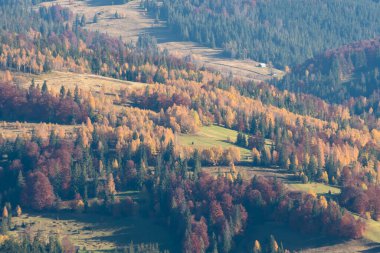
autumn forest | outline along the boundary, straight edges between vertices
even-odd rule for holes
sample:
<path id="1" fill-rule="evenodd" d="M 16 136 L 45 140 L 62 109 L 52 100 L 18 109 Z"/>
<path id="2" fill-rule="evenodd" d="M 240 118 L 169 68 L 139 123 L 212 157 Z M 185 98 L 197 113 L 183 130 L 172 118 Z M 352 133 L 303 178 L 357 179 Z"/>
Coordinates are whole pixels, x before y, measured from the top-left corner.
<path id="1" fill-rule="evenodd" d="M 375 1 L 313 1 L 305 9 L 303 0 L 293 1 L 208 1 L 142 0 L 133 5 L 156 25 L 164 22 L 168 31 L 178 35 L 178 41 L 192 41 L 212 49 L 219 48 L 224 57 L 258 60 L 282 70 L 283 76 L 268 74 L 266 80 L 255 80 L 210 68 L 193 57 L 162 48 L 157 38 L 143 31 L 132 41 L 93 27 L 107 21 L 124 22 L 131 17 L 120 13 L 137 1 L 66 1 L 0 0 L 0 252 L 50 253 L 71 252 L 181 252 L 189 253 L 222 252 L 276 253 L 321 250 L 336 252 L 348 246 L 353 252 L 380 249 L 380 50 L 379 21 L 380 4 Z M 130 222 L 120 234 L 103 236 L 98 231 L 108 218 L 120 224 L 106 227 L 103 231 L 121 228 L 125 221 Z M 79 13 L 69 6 L 86 2 L 88 10 L 96 9 L 95 14 Z M 144 234 L 153 229 L 167 233 L 169 239 Z M 118 8 L 109 18 L 95 8 Z M 59 80 L 59 75 L 74 76 L 78 79 Z M 305 238 L 299 244 L 288 238 Z"/>

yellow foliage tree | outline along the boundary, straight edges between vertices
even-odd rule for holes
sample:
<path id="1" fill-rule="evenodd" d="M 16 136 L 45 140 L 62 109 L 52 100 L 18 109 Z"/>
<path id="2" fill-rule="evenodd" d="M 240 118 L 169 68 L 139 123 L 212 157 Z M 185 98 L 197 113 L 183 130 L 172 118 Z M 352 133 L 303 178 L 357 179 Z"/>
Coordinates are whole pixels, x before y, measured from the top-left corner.
<path id="1" fill-rule="evenodd" d="M 118 169 L 119 167 L 118 161 L 116 159 L 112 162 L 112 166 L 114 169 Z"/>
<path id="2" fill-rule="evenodd" d="M 17 215 L 19 218 L 22 214 L 22 210 L 20 206 L 18 205 L 17 204 L 16 211 Z"/>
<path id="3" fill-rule="evenodd" d="M 113 195 L 117 192 L 116 191 L 114 180 L 112 173 L 111 172 L 108 176 L 108 180 L 107 184 L 108 192 L 109 194 Z"/>
<path id="4" fill-rule="evenodd" d="M 259 241 L 257 240 L 255 240 L 253 251 L 253 253 L 261 253 L 262 251 L 262 249 Z"/>
<path id="5" fill-rule="evenodd" d="M 2 216 L 3 218 L 7 218 L 9 214 L 8 213 L 8 208 L 7 210 L 6 206 L 4 206 Z"/>
<path id="6" fill-rule="evenodd" d="M 324 196 L 320 196 L 319 199 L 319 203 L 322 208 L 325 209 L 328 207 L 328 203 L 325 197 Z"/>
<path id="7" fill-rule="evenodd" d="M 9 238 L 9 236 L 5 235 L 1 235 L 0 233 L 0 245 L 4 244 L 4 242 L 6 242 Z"/>
<path id="8" fill-rule="evenodd" d="M 309 189 L 308 194 L 314 197 L 315 199 L 317 196 L 316 192 L 315 192 L 311 189 Z"/>
<path id="9" fill-rule="evenodd" d="M 321 175 L 320 180 L 324 182 L 324 183 L 328 183 L 328 173 L 325 171 L 323 171 Z"/>

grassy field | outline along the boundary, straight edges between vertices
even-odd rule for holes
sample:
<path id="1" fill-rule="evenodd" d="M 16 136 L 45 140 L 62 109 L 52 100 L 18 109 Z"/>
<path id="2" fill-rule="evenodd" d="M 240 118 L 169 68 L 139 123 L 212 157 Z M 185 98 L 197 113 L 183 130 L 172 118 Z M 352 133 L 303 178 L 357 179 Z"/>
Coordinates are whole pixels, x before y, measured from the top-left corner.
<path id="1" fill-rule="evenodd" d="M 42 138 L 47 138 L 51 131 L 51 130 L 55 130 L 62 129 L 64 132 L 67 138 L 71 137 L 74 132 L 75 128 L 80 126 L 63 125 L 47 124 L 43 123 L 39 124 L 35 123 L 11 122 L 0 121 L 0 136 L 7 139 L 14 139 L 18 136 L 26 136 L 30 135 L 34 131 L 39 136 L 44 137 Z"/>
<path id="2" fill-rule="evenodd" d="M 326 194 L 330 192 L 333 194 L 338 194 L 340 193 L 340 189 L 336 187 L 331 186 L 320 183 L 309 183 L 305 184 L 299 183 L 289 183 L 288 186 L 289 190 L 294 191 L 298 191 L 309 192 L 311 191 L 316 193 L 317 194 Z"/>
<path id="3" fill-rule="evenodd" d="M 55 92 L 59 92 L 62 85 L 67 89 L 74 90 L 76 86 L 85 91 L 90 91 L 94 93 L 98 93 L 102 91 L 107 95 L 115 96 L 117 91 L 128 88 L 129 89 L 145 87 L 147 84 L 135 82 L 127 81 L 120 80 L 91 74 L 86 74 L 56 71 L 51 72 L 38 75 L 29 74 L 14 72 L 16 73 L 12 73 L 14 76 L 15 82 L 27 88 L 30 84 L 32 79 L 34 79 L 36 84 L 42 85 L 44 81 L 47 81 L 48 87 Z"/>
<path id="4" fill-rule="evenodd" d="M 222 148 L 237 147 L 239 148 L 241 155 L 241 161 L 247 161 L 251 159 L 251 152 L 247 149 L 239 147 L 227 141 L 229 139 L 235 143 L 238 132 L 233 130 L 228 129 L 220 126 L 213 125 L 211 126 L 206 126 L 202 127 L 200 131 L 196 134 L 182 134 L 177 136 L 177 140 L 180 145 L 185 145 L 197 148 L 207 148 L 215 146 L 221 146 Z"/>
<path id="5" fill-rule="evenodd" d="M 49 213 L 42 214 L 29 214 L 14 218 L 14 224 L 19 226 L 23 223 L 27 224 L 31 224 L 30 230 L 33 234 L 39 231 L 46 235 L 57 233 L 62 237 L 67 236 L 73 244 L 81 249 L 86 248 L 87 250 L 102 251 L 112 250 L 116 247 L 121 247 L 129 245 L 132 241 L 134 244 L 149 243 L 158 243 L 162 250 L 169 249 L 172 253 L 177 246 L 176 242 L 168 230 L 150 220 L 136 216 L 137 217 L 118 218 L 101 215 L 91 214 L 61 213 L 63 214 Z M 15 235 L 23 231 L 20 227 L 18 230 L 11 232 Z"/>
<path id="6" fill-rule="evenodd" d="M 380 223 L 379 221 L 371 220 L 365 220 L 366 226 L 366 230 L 364 236 L 364 238 L 377 243 L 380 243 Z"/>
<path id="7" fill-rule="evenodd" d="M 292 180 L 293 175 L 288 172 L 288 171 L 277 168 L 258 167 L 246 166 L 235 166 L 236 171 L 240 173 L 243 179 L 247 180 L 251 180 L 254 176 L 260 176 L 269 178 L 273 178 L 275 177 L 280 180 L 284 182 L 291 182 Z M 227 166 L 215 166 L 211 167 L 204 167 L 203 170 L 213 175 L 217 175 L 220 173 L 230 173 L 231 169 L 231 167 Z"/>

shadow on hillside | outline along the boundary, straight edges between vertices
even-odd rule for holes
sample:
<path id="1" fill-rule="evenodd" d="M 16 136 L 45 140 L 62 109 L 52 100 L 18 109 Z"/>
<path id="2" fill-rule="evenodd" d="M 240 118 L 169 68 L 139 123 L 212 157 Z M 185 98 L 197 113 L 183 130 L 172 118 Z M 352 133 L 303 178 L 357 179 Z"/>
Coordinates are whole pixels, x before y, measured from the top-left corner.
<path id="1" fill-rule="evenodd" d="M 103 6 L 116 5 L 120 5 L 124 4 L 128 2 L 128 0 L 88 0 L 88 4 L 91 6 Z"/>
<path id="2" fill-rule="evenodd" d="M 283 244 L 284 248 L 292 251 L 301 252 L 342 252 L 341 249 L 343 248 L 358 247 L 365 249 L 359 252 L 370 253 L 380 252 L 380 245 L 375 243 L 369 242 L 365 240 L 351 240 L 335 239 L 328 236 L 324 236 L 308 234 L 294 229 L 289 228 L 289 226 L 281 223 L 271 222 L 264 222 L 262 223 L 248 227 L 246 234 L 246 238 L 239 242 L 236 252 L 248 252 L 254 241 L 258 240 L 262 243 L 268 243 L 269 235 L 273 235 L 278 242 Z"/>
<path id="3" fill-rule="evenodd" d="M 155 37 L 157 41 L 159 44 L 171 42 L 190 42 L 192 41 L 187 41 L 182 39 L 178 33 L 174 32 L 165 25 L 165 22 L 161 21 L 158 24 L 154 24 L 152 20 L 152 26 L 141 29 L 141 33 L 144 34 L 148 34 L 151 36 Z M 196 42 L 191 42 L 198 46 L 193 47 L 193 49 L 196 49 L 197 47 L 202 48 L 206 47 L 207 49 L 207 46 L 201 44 Z M 217 53 L 213 56 L 223 58 L 229 59 L 226 56 L 221 53 L 222 51 Z M 153 18 L 149 16 L 148 16 L 146 17 Z"/>
<path id="4" fill-rule="evenodd" d="M 364 253 L 376 253 L 380 252 L 380 245 L 378 244 L 373 243 L 373 248 L 367 249 L 360 252 Z"/>
<path id="5" fill-rule="evenodd" d="M 197 46 L 192 46 L 192 50 L 196 50 L 197 48 L 204 49 L 204 48 L 208 49 L 207 45 L 203 45 L 199 43 L 195 42 L 188 41 L 182 40 L 178 33 L 176 33 L 172 31 L 168 28 L 162 25 L 152 25 L 151 27 L 145 28 L 141 30 L 142 35 L 143 34 L 148 34 L 151 36 L 155 37 L 157 41 L 159 44 L 173 42 L 190 42 Z M 211 57 L 215 57 L 225 59 L 231 59 L 229 58 L 224 55 L 222 50 L 215 50 L 217 51 L 211 53 L 209 56 Z"/>
<path id="6" fill-rule="evenodd" d="M 68 236 L 85 239 L 92 245 L 103 245 L 103 243 L 112 243 L 119 247 L 123 247 L 128 246 L 131 241 L 135 244 L 147 244 L 151 243 L 159 245 L 161 250 L 169 249 L 171 253 L 175 249 L 179 247 L 178 242 L 173 237 L 170 230 L 155 221 L 155 220 L 139 216 L 140 215 L 125 217 L 113 217 L 109 215 L 86 213 L 76 213 L 63 211 L 58 213 L 54 212 L 42 213 L 33 212 L 29 213 L 27 221 L 35 221 L 38 216 L 46 219 L 50 219 L 49 224 L 44 223 L 46 231 L 44 232 L 48 232 L 58 226 L 59 227 L 58 223 L 66 227 Z"/>
<path id="7" fill-rule="evenodd" d="M 180 37 L 176 34 L 172 33 L 170 29 L 164 26 L 151 24 L 153 26 L 142 29 L 141 33 L 144 34 L 148 34 L 151 36 L 155 37 L 158 43 L 176 42 L 180 42 L 181 41 Z"/>

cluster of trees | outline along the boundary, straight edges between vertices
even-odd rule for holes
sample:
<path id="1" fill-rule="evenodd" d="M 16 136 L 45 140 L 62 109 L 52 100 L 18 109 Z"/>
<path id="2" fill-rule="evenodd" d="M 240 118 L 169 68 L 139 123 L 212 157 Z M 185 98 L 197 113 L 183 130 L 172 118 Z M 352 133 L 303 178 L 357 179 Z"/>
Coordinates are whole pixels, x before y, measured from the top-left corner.
<path id="1" fill-rule="evenodd" d="M 272 234 L 269 238 L 269 242 L 267 246 L 266 244 L 266 247 L 262 247 L 259 241 L 257 239 L 255 242 L 253 246 L 253 253 L 269 253 L 273 252 L 282 253 L 289 253 L 290 251 L 284 249 L 281 242 L 280 247 L 273 235 Z"/>
<path id="2" fill-rule="evenodd" d="M 256 164 L 269 165 L 279 165 L 284 168 L 288 168 L 308 180 L 314 180 L 338 184 L 343 167 L 356 163 L 363 167 L 368 167 L 368 161 L 377 161 L 378 157 L 376 123 L 372 131 L 360 118 L 352 119 L 347 108 L 336 106 L 337 110 L 334 121 L 324 121 L 290 113 L 270 105 L 265 105 L 254 99 L 244 96 L 240 92 L 233 88 L 225 90 L 204 85 L 200 82 L 177 79 L 167 79 L 166 85 L 158 84 L 152 85 L 148 88 L 123 92 L 122 100 L 133 101 L 133 105 L 145 109 L 160 111 L 157 123 L 172 128 L 174 132 L 192 132 L 197 130 L 196 125 L 208 125 L 214 123 L 240 131 L 243 138 L 238 138 L 238 145 L 244 147 L 255 150 Z M 265 139 L 270 139 L 274 145 L 265 148 Z M 170 97 L 174 97 L 177 104 L 168 103 Z M 182 116 L 178 117 L 178 108 L 181 108 Z"/>
<path id="3" fill-rule="evenodd" d="M 345 104 L 331 104 L 317 96 L 300 92 L 300 90 L 296 90 L 290 91 L 281 87 L 281 82 L 274 82 L 274 85 L 262 82 L 260 83 L 256 83 L 252 81 L 246 81 L 229 78 L 219 79 L 219 82 L 210 83 L 221 89 L 229 90 L 233 87 L 243 96 L 250 97 L 254 99 L 259 100 L 266 105 L 272 105 L 279 108 L 283 108 L 290 112 L 311 117 L 320 119 L 326 121 L 332 121 L 341 124 L 348 124 L 356 128 L 360 125 L 361 119 L 365 119 L 370 129 L 373 129 L 377 124 L 375 116 L 373 112 L 367 111 L 361 114 L 359 113 L 350 106 Z M 349 118 L 343 116 L 348 113 L 352 116 Z M 365 106 L 370 101 L 365 101 Z M 357 100 L 358 103 L 361 100 Z"/>
<path id="4" fill-rule="evenodd" d="M 304 230 L 353 238 L 360 237 L 364 226 L 346 213 L 342 213 L 335 203 L 314 196 L 304 195 L 294 196 L 284 190 L 280 182 L 256 178 L 249 185 L 239 177 L 235 179 L 220 177 L 216 179 L 199 172 L 200 160 L 203 154 L 195 153 L 189 158 L 179 156 L 164 129 L 154 125 L 149 118 L 159 114 L 150 113 L 135 109 L 129 109 L 122 117 L 114 119 L 112 115 L 105 115 L 103 121 L 93 124 L 88 120 L 85 126 L 77 130 L 76 137 L 72 140 L 63 139 L 53 131 L 46 140 L 33 136 L 29 141 L 18 137 L 15 141 L 2 140 L 0 147 L 1 153 L 6 155 L 0 166 L 1 194 L 2 202 L 11 201 L 13 205 L 21 203 L 26 207 L 37 209 L 61 208 L 66 199 L 73 203 L 73 207 L 89 211 L 95 210 L 120 215 L 127 215 L 133 211 L 134 201 L 117 202 L 113 196 L 118 191 L 129 189 L 141 189 L 147 197 L 146 202 L 141 208 L 142 212 L 164 219 L 169 226 L 173 227 L 183 241 L 184 250 L 193 250 L 198 253 L 207 248 L 227 252 L 233 249 L 235 236 L 243 234 L 247 222 L 255 222 L 257 215 L 261 213 L 266 220 L 278 217 L 299 229 L 304 223 L 296 223 L 305 216 L 311 225 Z M 268 136 L 266 125 L 263 121 L 263 134 Z M 255 127 L 259 128 L 260 124 L 254 123 Z M 204 157 L 211 157 L 205 152 Z M 92 202 L 97 197 L 100 201 Z M 263 118 L 258 116 L 255 120 Z M 325 223 L 320 220 L 325 219 Z"/>
<path id="5" fill-rule="evenodd" d="M 70 34 L 69 45 L 79 45 L 80 39 L 85 44 L 81 45 L 89 49 L 82 54 L 74 50 L 76 47 L 71 46 L 69 51 L 62 51 L 61 54 L 77 58 L 84 54 L 88 58 L 87 62 L 95 62 L 98 66 L 104 66 L 102 74 L 132 80 L 137 80 L 149 82 L 159 82 L 177 86 L 182 85 L 179 81 L 183 80 L 197 82 L 208 82 L 217 83 L 220 88 L 226 82 L 219 79 L 221 78 L 211 76 L 211 80 L 207 72 L 196 70 L 192 64 L 186 61 L 167 55 L 167 52 L 159 52 L 156 47 L 154 40 L 146 36 L 142 36 L 137 43 L 136 47 L 129 45 L 124 45 L 120 40 L 116 40 L 103 35 L 86 32 L 81 29 L 79 23 L 74 21 L 72 31 L 64 25 L 64 22 L 71 13 L 66 14 L 66 10 L 56 5 L 53 9 L 40 9 L 40 16 L 35 17 L 36 20 L 55 20 L 50 13 L 65 13 L 57 16 L 65 17 L 57 23 L 62 27 L 69 29 L 67 33 L 63 31 L 62 36 L 66 36 L 65 34 Z M 148 99 L 141 96 L 137 104 L 144 108 L 152 109 L 156 111 L 160 111 L 160 107 L 165 108 L 174 104 L 170 100 L 162 96 L 153 93 L 153 99 Z M 222 123 L 226 121 L 226 126 L 231 127 L 235 117 L 234 113 L 225 109 L 213 112 L 217 123 Z M 341 118 L 345 120 L 345 108 L 336 108 L 336 110 L 332 110 L 325 104 L 324 115 L 329 111 L 336 111 L 330 118 L 342 114 Z M 186 120 L 189 126 L 188 129 L 181 129 L 182 132 L 189 132 L 196 131 L 196 126 L 191 122 L 197 122 L 195 113 L 189 113 L 190 116 L 194 114 L 195 120 Z M 179 99 L 173 102 L 188 107 L 189 99 L 183 96 L 180 92 L 176 92 Z M 205 118 L 197 108 L 203 105 L 198 103 L 191 106 L 196 107 L 198 114 L 203 124 Z M 242 128 L 242 122 L 244 122 L 244 114 L 238 115 L 239 127 L 234 128 Z M 284 94 L 282 101 L 289 101 L 294 100 L 291 95 Z M 181 116 L 177 116 L 178 120 L 186 119 L 186 113 L 181 113 Z M 90 64 L 91 70 L 95 73 L 100 73 L 98 69 Z M 266 90 L 263 94 L 276 93 L 276 91 Z M 208 123 L 212 122 L 212 117 L 207 117 Z M 150 104 L 156 100 L 160 100 L 160 103 Z M 260 94 L 260 88 L 253 93 Z M 172 110 L 177 113 L 184 110 Z M 59 45 L 55 43 L 46 43 L 48 47 L 49 44 Z M 60 55 L 59 51 L 52 55 Z M 94 58 L 102 55 L 102 59 Z M 107 47 L 100 47 L 100 45 L 107 45 Z M 317 100 L 314 105 L 319 105 Z M 59 41 L 65 41 L 64 37 Z M 220 80 L 212 82 L 212 79 Z M 306 104 L 310 104 L 303 101 L 301 103 Z M 176 124 L 174 129 L 179 128 Z M 245 91 L 242 89 L 241 94 Z M 120 65 L 122 61 L 124 65 Z"/>
<path id="6" fill-rule="evenodd" d="M 280 221 L 308 233 L 321 233 L 336 237 L 351 238 L 360 238 L 364 231 L 364 224 L 340 208 L 336 202 L 327 200 L 323 197 L 316 197 L 316 195 L 287 192 L 281 182 L 274 179 L 270 180 L 261 177 L 255 178 L 249 183 L 239 179 L 233 180 L 220 176 L 215 178 L 205 173 L 186 173 L 186 167 L 173 168 L 176 165 L 167 166 L 167 161 L 164 160 L 162 165 L 158 167 L 159 174 L 155 174 L 154 185 L 147 188 L 150 193 L 149 203 L 152 214 L 162 218 L 177 234 L 181 238 L 184 252 L 203 252 L 209 250 L 216 252 L 232 252 L 235 248 L 236 236 L 244 236 L 245 227 L 249 224 L 256 224 L 262 221 Z M 275 252 L 284 252 L 281 248 L 277 246 Z M 253 242 L 249 247 L 251 251 L 253 247 Z"/>
<path id="7" fill-rule="evenodd" d="M 75 90 L 73 95 L 69 89 L 67 93 L 62 87 L 60 96 L 58 97 L 50 93 L 46 82 L 40 87 L 33 82 L 27 91 L 9 83 L 1 83 L 0 85 L 0 120 L 13 121 L 46 122 L 64 124 L 72 124 L 85 122 L 90 114 L 90 110 L 89 106 L 80 98 L 78 86 Z"/>
<path id="8" fill-rule="evenodd" d="M 379 117 L 379 110 L 376 102 L 379 94 L 380 80 L 379 70 L 380 66 L 380 39 L 365 40 L 346 45 L 326 52 L 308 60 L 294 69 L 285 79 L 277 83 L 277 86 L 282 89 L 286 89 L 297 92 L 309 93 L 327 100 L 333 103 L 346 103 L 352 110 L 356 114 L 360 114 L 371 110 L 375 117 Z M 365 97 L 370 100 L 366 103 L 362 103 L 359 97 Z"/>
<path id="9" fill-rule="evenodd" d="M 353 0 L 347 1 L 314 1 L 306 4 L 302 1 L 282 0 L 259 0 L 255 1 L 223 0 L 216 2 L 211 0 L 201 1 L 193 0 L 185 2 L 178 0 L 166 0 L 162 2 L 155 0 L 144 0 L 141 5 L 153 16 L 165 20 L 174 34 L 179 34 L 181 39 L 199 42 L 210 47 L 223 47 L 225 53 L 232 57 L 247 58 L 268 62 L 272 61 L 277 66 L 282 67 L 302 62 L 318 53 L 327 49 L 362 39 L 368 39 L 379 33 L 379 15 L 378 4 L 369 0 L 358 2 Z M 356 16 L 355 20 L 350 18 Z"/>
<path id="10" fill-rule="evenodd" d="M 12 217 L 14 212 L 17 216 L 17 217 L 21 216 L 22 212 L 22 210 L 20 206 L 18 204 L 14 210 L 13 211 L 12 206 L 8 201 L 4 206 L 3 210 L 2 210 L 1 229 L 1 233 L 4 235 L 10 230 L 12 229 Z"/>
<path id="11" fill-rule="evenodd" d="M 158 127 L 149 130 L 136 130 L 146 122 L 132 124 L 137 128 L 133 129 L 126 128 L 112 128 L 95 125 L 95 127 L 88 121 L 89 126 L 78 129 L 73 142 L 53 130 L 46 139 L 33 135 L 31 139 L 26 139 L 19 137 L 15 140 L 1 140 L 0 149 L 6 158 L 0 162 L 0 179 L 2 183 L 0 187 L 0 202 L 4 203 L 8 201 L 15 205 L 21 203 L 25 206 L 38 210 L 53 208 L 59 208 L 62 200 L 82 200 L 85 210 L 88 206 L 88 199 L 96 197 L 105 201 L 99 203 L 107 206 L 112 200 L 112 196 L 118 191 L 130 189 L 141 189 L 145 176 L 151 173 L 148 167 L 156 152 L 162 152 L 168 147 L 172 147 L 170 136 L 170 132 Z M 130 207 L 127 200 L 126 203 L 121 203 L 121 211 Z M 151 136 L 161 136 L 157 141 L 152 143 Z"/>
<path id="12" fill-rule="evenodd" d="M 6 70 L 14 70 L 38 74 L 52 70 L 67 70 L 75 72 L 90 72 L 122 79 L 145 82 L 164 81 L 165 77 L 160 67 L 164 67 L 167 72 L 173 69 L 178 70 L 176 75 L 181 75 L 182 69 L 185 73 L 196 68 L 187 61 L 169 55 L 167 51 L 159 51 L 155 39 L 147 35 L 141 35 L 136 43 L 125 43 L 120 39 L 113 38 L 105 34 L 84 30 L 83 26 L 86 21 L 79 17 L 73 18 L 73 14 L 66 8 L 56 5 L 48 8 L 40 7 L 37 12 L 33 10 L 30 0 L 17 0 L 1 4 L 0 12 L 1 20 L 4 25 L 0 31 L 0 68 Z"/>
<path id="13" fill-rule="evenodd" d="M 2 3 L 0 11 L 1 13 L 1 21 L 4 25 L 0 31 L 0 39 L 1 43 L 0 54 L 0 67 L 3 69 L 14 69 L 25 72 L 38 73 L 51 70 L 55 66 L 63 65 L 67 62 L 66 66 L 71 65 L 70 69 L 74 70 L 79 65 L 74 59 L 63 52 L 68 49 L 68 38 L 69 34 L 62 35 L 66 30 L 64 25 L 68 22 L 71 17 L 71 13 L 67 10 L 57 6 L 49 9 L 41 8 L 39 13 L 32 11 L 31 7 L 32 3 L 28 0 L 18 0 L 16 1 L 6 1 Z"/>
<path id="14" fill-rule="evenodd" d="M 240 151 L 239 149 L 235 147 L 231 147 L 226 149 L 221 148 L 223 147 L 217 146 L 219 147 L 204 148 L 201 152 L 201 161 L 204 165 L 209 166 L 222 165 L 229 166 L 235 164 L 240 161 L 241 157 Z"/>
<path id="15" fill-rule="evenodd" d="M 256 210 L 256 219 L 265 218 L 266 215 L 277 220 L 286 222 L 293 227 L 306 232 L 311 232 L 324 233 L 339 237 L 356 238 L 360 237 L 364 231 L 364 226 L 362 222 L 357 220 L 347 212 L 342 211 L 338 204 L 331 200 L 329 201 L 323 196 L 318 197 L 314 194 L 297 193 L 284 191 L 282 185 L 274 179 L 272 182 L 262 178 L 254 178 L 246 193 L 248 205 L 248 214 L 252 210 Z M 274 212 L 271 212 L 272 205 L 275 205 Z M 347 231 L 348 226 L 352 228 Z"/>
<path id="16" fill-rule="evenodd" d="M 27 236 L 23 236 L 19 241 L 14 239 L 8 238 L 2 243 L 0 245 L 0 250 L 3 252 L 16 253 L 20 252 L 31 253 L 56 253 L 71 252 L 75 252 L 75 247 L 71 244 L 69 242 L 67 238 L 63 241 L 65 243 L 64 246 L 56 236 L 50 236 L 48 242 L 42 239 L 37 236 L 35 238 L 31 238 Z"/>
<path id="17" fill-rule="evenodd" d="M 200 252 L 207 249 L 217 251 L 230 252 L 234 247 L 234 237 L 239 234 L 244 236 L 244 227 L 250 222 L 254 223 L 260 220 L 281 220 L 296 228 L 307 232 L 324 233 L 339 237 L 352 238 L 357 238 L 361 236 L 364 228 L 362 223 L 356 220 L 346 212 L 342 211 L 335 202 L 308 194 L 295 194 L 286 192 L 280 181 L 255 178 L 248 184 L 240 179 L 232 180 L 222 177 L 214 178 L 204 173 L 188 170 L 188 166 L 175 156 L 173 149 L 169 147 L 166 151 L 157 158 L 155 171 L 152 175 L 148 171 L 143 177 L 137 176 L 142 180 L 143 192 L 146 192 L 146 203 L 141 210 L 159 218 L 165 218 L 165 224 L 172 226 L 183 241 L 184 251 Z M 55 167 L 61 175 L 57 178 L 47 171 L 42 163 L 31 156 L 28 164 L 21 164 L 20 160 L 13 161 L 7 174 L 9 179 L 11 173 L 17 174 L 17 186 L 31 188 L 32 192 L 27 191 L 31 207 L 39 209 L 52 207 L 53 196 L 62 197 L 66 194 L 59 189 L 66 184 L 73 189 L 78 189 L 75 197 L 79 204 L 81 199 L 78 193 L 82 193 L 81 188 L 84 187 L 83 200 L 84 208 L 88 208 L 89 199 L 96 196 L 94 192 L 102 193 L 98 190 L 92 191 L 93 181 L 101 185 L 101 181 L 106 180 L 107 184 L 100 187 L 106 188 L 107 193 L 104 197 L 113 210 L 113 214 L 118 214 L 115 210 L 120 203 L 112 202 L 112 193 L 117 189 L 123 189 L 116 186 L 111 172 L 106 179 L 100 178 L 91 178 L 85 175 L 74 175 L 70 182 L 56 182 L 57 179 L 67 179 L 65 170 L 56 162 Z M 22 171 L 17 166 L 27 167 L 30 162 L 40 164 L 40 169 L 33 169 L 27 180 L 23 180 Z M 48 155 L 50 157 L 62 156 L 66 153 L 59 143 L 55 143 L 56 154 Z M 76 173 L 78 166 L 78 153 L 87 153 L 76 148 L 75 165 L 72 173 Z M 122 170 L 118 163 L 114 161 L 107 170 Z M 82 168 L 81 173 L 94 173 L 90 166 L 86 169 Z M 1 247 L 17 247 L 10 242 L 7 242 Z M 31 150 L 30 144 L 25 144 L 28 149 L 27 153 L 36 153 Z M 105 158 L 113 152 L 102 154 Z M 3 213 L 3 224 L 5 219 L 8 215 Z M 279 246 L 275 252 L 282 252 Z M 101 166 L 95 170 L 103 171 Z M 94 163 L 89 159 L 88 164 Z M 69 199 L 74 197 L 66 196 Z"/>
<path id="18" fill-rule="evenodd" d="M 240 131 L 235 144 L 252 150 L 254 165 L 280 166 L 296 173 L 305 181 L 312 180 L 344 185 L 360 185 L 364 191 L 357 193 L 343 190 L 342 204 L 361 213 L 368 211 L 373 218 L 379 213 L 374 199 L 379 191 L 371 186 L 380 180 L 379 153 L 380 134 L 376 119 L 368 123 L 359 116 L 353 118 L 347 105 L 331 105 L 317 97 L 281 91 L 271 86 L 226 78 L 202 68 L 198 69 L 190 60 L 180 59 L 158 50 L 155 39 L 141 35 L 136 45 L 124 44 L 121 40 L 83 30 L 82 20 L 61 7 L 41 8 L 38 13 L 31 11 L 27 1 L 22 1 L 19 8 L 8 2 L 2 5 L 2 11 L 8 10 L 17 17 L 23 14 L 32 21 L 24 26 L 9 20 L 0 31 L 2 46 L 0 53 L 2 68 L 37 73 L 72 65 L 94 73 L 118 78 L 153 83 L 145 87 L 120 90 L 111 98 L 102 91 L 95 95 L 76 89 L 73 93 L 62 88 L 58 95 L 49 90 L 46 83 L 40 88 L 34 84 L 26 91 L 13 86 L 8 73 L 5 82 L 0 84 L 0 118 L 7 120 L 65 123 L 81 123 L 68 139 L 62 131 L 56 130 L 41 135 L 40 131 L 12 140 L 0 138 L 0 204 L 9 203 L 36 210 L 72 208 L 79 211 L 108 213 L 117 216 L 133 215 L 137 209 L 171 227 L 181 241 L 184 252 L 232 252 L 235 248 L 236 238 L 244 236 L 246 225 L 262 220 L 280 220 L 297 229 L 339 237 L 360 238 L 365 227 L 334 201 L 308 194 L 287 193 L 280 181 L 255 178 L 250 182 L 244 181 L 240 175 L 213 177 L 201 172 L 201 165 L 227 165 L 233 167 L 240 159 L 239 148 L 223 149 L 219 147 L 197 150 L 192 147 L 182 147 L 175 142 L 177 133 L 195 133 L 203 125 L 217 124 Z M 126 190 L 140 190 L 143 196 L 140 204 L 130 198 L 120 201 L 114 194 Z M 241 3 L 209 2 L 215 5 L 211 10 L 217 10 L 222 3 L 230 6 L 224 15 L 228 18 L 228 12 L 240 9 Z M 273 252 L 285 251 L 273 239 L 270 244 Z M 34 70 L 22 58 L 35 60 L 38 66 Z M 249 248 L 259 250 L 259 243 L 252 242 Z M 252 3 L 246 3 L 247 11 L 256 4 Z M 202 13 L 204 7 L 200 6 L 194 13 Z M 61 56 L 63 65 L 54 61 Z M 257 0 L 256 7 L 266 3 Z M 8 225 L 9 216 L 2 219 Z M 171 2 L 165 0 L 163 9 Z M 40 248 L 51 247 L 44 244 Z"/>
<path id="19" fill-rule="evenodd" d="M 344 206 L 350 210 L 359 214 L 367 218 L 372 218 L 376 220 L 380 220 L 380 199 L 379 201 L 380 187 L 377 185 L 370 185 L 368 186 L 362 182 L 360 186 L 352 185 L 348 185 L 342 188 L 342 192 L 340 196 L 340 202 L 342 206 Z"/>
<path id="20" fill-rule="evenodd" d="M 353 106 L 344 107 L 329 105 L 325 101 L 309 96 L 279 91 L 265 84 L 258 85 L 233 79 L 226 79 L 197 67 L 188 60 L 169 55 L 167 51 L 159 51 L 153 38 L 146 35 L 141 36 L 136 44 L 124 44 L 121 40 L 112 38 L 102 34 L 89 32 L 82 29 L 82 19 L 78 17 L 74 19 L 72 14 L 68 10 L 57 5 L 50 8 L 40 8 L 38 13 L 32 11 L 26 0 L 18 5 L 7 3 L 2 6 L 4 14 L 3 18 L 6 25 L 2 31 L 1 65 L 3 69 L 13 69 L 26 72 L 39 73 L 53 69 L 58 70 L 69 70 L 79 72 L 87 71 L 117 78 L 150 83 L 156 82 L 165 83 L 172 79 L 183 79 L 188 81 L 205 82 L 223 89 L 229 90 L 233 86 L 244 96 L 249 96 L 255 99 L 259 99 L 262 103 L 286 109 L 292 112 L 308 115 L 325 120 L 334 120 L 344 114 L 348 107 L 351 113 L 364 111 L 367 123 L 375 126 L 377 109 L 376 96 L 366 102 L 359 101 Z M 189 99 L 178 94 L 179 101 L 166 98 L 166 102 L 160 104 L 164 109 L 176 103 L 186 104 Z M 23 16 L 32 21 L 22 25 L 15 18 Z M 149 103 L 144 105 L 147 109 L 160 110 L 156 105 L 149 104 L 150 100 L 144 99 Z M 353 118 L 349 124 L 360 127 L 361 121 Z M 159 99 L 163 99 L 162 95 Z"/>
<path id="21" fill-rule="evenodd" d="M 73 245 L 70 241 L 69 238 L 65 237 L 62 240 L 55 235 L 50 235 L 47 241 L 39 234 L 35 236 L 25 235 L 18 240 L 11 238 L 6 237 L 0 245 L 1 252 L 14 253 L 18 253 L 22 252 L 27 253 L 58 253 L 77 252 L 78 248 Z M 131 243 L 128 247 L 121 247 L 113 252 L 122 253 L 167 253 L 167 251 L 160 251 L 158 244 L 135 244 Z"/>

